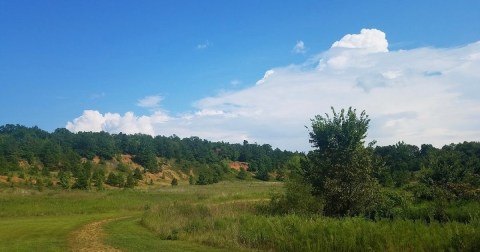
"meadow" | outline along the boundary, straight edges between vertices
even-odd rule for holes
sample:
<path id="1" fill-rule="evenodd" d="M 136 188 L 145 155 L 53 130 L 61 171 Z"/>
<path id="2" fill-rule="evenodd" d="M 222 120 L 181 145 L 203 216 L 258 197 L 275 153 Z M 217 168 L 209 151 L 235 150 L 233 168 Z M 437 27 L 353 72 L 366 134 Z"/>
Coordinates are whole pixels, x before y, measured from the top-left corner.
<path id="1" fill-rule="evenodd" d="M 75 232 L 89 223 L 109 219 L 102 227 L 103 232 L 101 242 L 111 247 L 124 251 L 253 251 L 259 250 L 278 251 L 478 251 L 480 247 L 480 219 L 472 214 L 468 221 L 450 221 L 442 223 L 434 221 L 412 220 L 402 218 L 374 220 L 357 217 L 335 218 L 313 215 L 304 216 L 292 214 L 280 215 L 271 215 L 262 210 L 262 205 L 268 204 L 271 195 L 282 191 L 282 183 L 274 182 L 240 181 L 227 181 L 216 184 L 203 186 L 186 185 L 132 189 L 111 189 L 103 191 L 76 191 L 46 190 L 42 192 L 19 188 L 4 188 L 0 190 L 0 251 L 75 251 Z"/>

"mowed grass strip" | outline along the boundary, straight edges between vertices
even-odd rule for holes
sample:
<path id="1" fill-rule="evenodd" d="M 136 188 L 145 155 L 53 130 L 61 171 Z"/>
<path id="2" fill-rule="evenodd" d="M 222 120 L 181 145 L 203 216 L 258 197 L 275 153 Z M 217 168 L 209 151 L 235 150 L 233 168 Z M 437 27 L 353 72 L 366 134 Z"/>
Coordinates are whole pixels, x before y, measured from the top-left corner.
<path id="1" fill-rule="evenodd" d="M 69 251 L 69 243 L 68 241 L 70 233 L 80 227 L 92 221 L 110 217 L 104 214 L 102 215 L 78 215 L 56 216 L 46 216 L 3 218 L 0 219 L 0 251 Z"/>

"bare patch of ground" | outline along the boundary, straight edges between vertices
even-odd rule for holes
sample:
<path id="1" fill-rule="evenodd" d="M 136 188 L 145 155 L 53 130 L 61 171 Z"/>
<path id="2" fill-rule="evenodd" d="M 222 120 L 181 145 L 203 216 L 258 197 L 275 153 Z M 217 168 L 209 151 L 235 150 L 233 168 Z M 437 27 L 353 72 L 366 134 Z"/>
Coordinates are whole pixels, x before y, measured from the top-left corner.
<path id="1" fill-rule="evenodd" d="M 111 252 L 122 251 L 115 248 L 102 243 L 102 241 L 105 235 L 103 227 L 107 223 L 118 219 L 112 218 L 93 222 L 85 225 L 71 234 L 70 241 L 70 246 L 72 251 L 79 252 L 98 252 L 102 251 Z"/>
<path id="2" fill-rule="evenodd" d="M 230 162 L 230 168 L 235 170 L 240 171 L 241 168 L 245 169 L 243 170 L 248 170 L 249 164 L 245 162 L 241 162 L 235 161 L 234 162 Z"/>

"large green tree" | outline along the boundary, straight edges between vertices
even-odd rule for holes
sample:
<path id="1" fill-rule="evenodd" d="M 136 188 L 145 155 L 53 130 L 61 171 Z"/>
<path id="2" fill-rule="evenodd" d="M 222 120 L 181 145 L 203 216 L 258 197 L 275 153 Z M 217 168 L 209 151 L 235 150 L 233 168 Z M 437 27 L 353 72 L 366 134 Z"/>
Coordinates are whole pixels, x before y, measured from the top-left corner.
<path id="1" fill-rule="evenodd" d="M 373 150 L 365 146 L 365 140 L 367 133 L 369 120 L 364 110 L 358 116 L 355 109 L 349 108 L 346 112 L 343 108 L 338 114 L 332 107 L 332 116 L 326 114 L 325 116 L 317 115 L 312 121 L 312 126 L 310 134 L 310 142 L 315 149 L 307 155 L 309 162 L 305 162 L 303 166 L 304 177 L 307 182 L 311 183 L 314 195 L 322 198 L 325 202 L 324 213 L 331 216 L 345 216 L 356 215 L 367 212 L 374 204 L 377 198 L 377 182 L 373 175 Z"/>

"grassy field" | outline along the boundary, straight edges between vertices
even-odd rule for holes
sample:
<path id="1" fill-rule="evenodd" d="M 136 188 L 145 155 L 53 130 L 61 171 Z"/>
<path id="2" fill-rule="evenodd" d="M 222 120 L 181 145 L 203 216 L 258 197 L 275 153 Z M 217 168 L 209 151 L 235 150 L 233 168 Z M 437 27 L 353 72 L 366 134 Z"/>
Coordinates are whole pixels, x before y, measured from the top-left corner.
<path id="1" fill-rule="evenodd" d="M 282 187 L 281 183 L 247 181 L 243 182 L 236 181 L 204 186 L 151 187 L 147 189 L 123 190 L 110 190 L 98 192 L 68 191 L 49 191 L 37 192 L 32 190 L 7 188 L 0 191 L 0 251 L 67 251 L 72 249 L 73 234 L 87 224 L 101 220 L 110 220 L 103 225 L 102 243 L 124 251 L 247 251 L 255 250 L 288 251 L 472 251 L 480 251 L 480 219 L 472 218 L 468 223 L 451 221 L 444 223 L 407 220 L 403 219 L 373 221 L 360 218 L 350 218 L 338 219 L 319 216 L 299 216 L 295 215 L 275 216 L 259 213 L 258 204 L 265 204 L 273 192 L 278 192 Z"/>
<path id="2" fill-rule="evenodd" d="M 271 191 L 281 188 L 278 183 L 241 182 L 225 182 L 214 185 L 206 186 L 195 186 L 185 185 L 174 187 L 150 187 L 149 189 L 92 191 L 63 191 L 47 190 L 40 192 L 31 189 L 15 188 L 1 188 L 0 193 L 0 251 L 64 251 L 69 250 L 71 233 L 88 223 L 98 220 L 127 216 L 132 218 L 110 222 L 105 228 L 107 242 L 115 247 L 128 251 L 157 251 L 160 246 L 164 252 L 171 246 L 171 251 L 209 251 L 213 248 L 186 241 L 164 241 L 140 223 L 141 216 L 151 208 L 181 202 L 188 204 L 219 204 L 223 202 L 240 200 L 255 201 L 268 198 Z M 125 238 L 129 236 L 132 242 L 124 242 L 129 240 Z"/>

